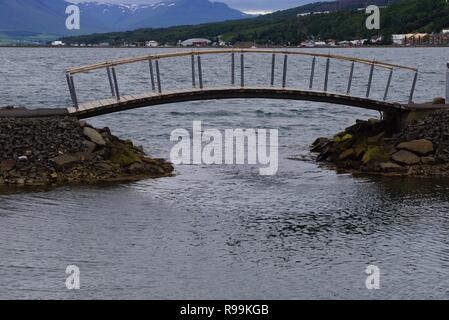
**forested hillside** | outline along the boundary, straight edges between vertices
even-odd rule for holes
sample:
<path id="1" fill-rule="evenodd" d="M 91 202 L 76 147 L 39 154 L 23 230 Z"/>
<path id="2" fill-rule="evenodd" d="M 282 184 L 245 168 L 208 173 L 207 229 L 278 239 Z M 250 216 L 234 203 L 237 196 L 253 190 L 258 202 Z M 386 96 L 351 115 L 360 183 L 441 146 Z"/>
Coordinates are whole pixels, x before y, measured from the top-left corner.
<path id="1" fill-rule="evenodd" d="M 201 37 L 218 40 L 219 36 L 223 41 L 234 43 L 244 41 L 279 45 L 294 44 L 310 38 L 323 39 L 349 40 L 359 38 L 366 38 L 380 34 L 389 39 L 389 35 L 396 33 L 419 32 L 439 32 L 444 28 L 449 28 L 449 4 L 444 0 L 408 0 L 388 1 L 389 5 L 381 11 L 381 30 L 367 30 L 365 26 L 366 13 L 356 9 L 363 1 L 351 1 L 334 2 L 334 7 L 328 3 L 316 3 L 259 17 L 254 19 L 248 19 L 198 25 L 156 29 L 143 29 L 127 32 L 100 34 L 62 39 L 68 43 L 93 43 L 108 42 L 112 44 L 120 44 L 124 42 L 140 42 L 148 40 L 156 40 L 161 43 L 174 44 L 179 40 L 190 38 Z M 297 16 L 298 13 L 319 11 L 327 6 L 333 12 L 326 14 L 313 14 L 306 16 Z M 378 5 L 387 1 L 379 1 Z"/>

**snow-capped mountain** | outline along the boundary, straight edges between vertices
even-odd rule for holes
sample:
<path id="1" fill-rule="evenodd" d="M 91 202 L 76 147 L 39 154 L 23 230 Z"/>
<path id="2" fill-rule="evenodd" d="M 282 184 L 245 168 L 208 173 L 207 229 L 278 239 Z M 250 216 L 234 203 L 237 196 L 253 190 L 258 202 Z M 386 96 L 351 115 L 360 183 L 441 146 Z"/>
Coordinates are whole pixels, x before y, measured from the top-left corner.
<path id="1" fill-rule="evenodd" d="M 61 35 L 68 35 L 87 34 L 97 32 L 122 31 L 143 28 L 163 27 L 211 22 L 245 18 L 248 16 L 237 10 L 231 8 L 223 3 L 206 0 L 165 0 L 158 3 L 145 5 L 113 4 L 97 1 L 78 3 L 81 14 L 81 29 L 77 31 L 67 30 L 65 26 L 66 15 L 65 8 L 72 3 L 65 0 L 0 0 L 0 31 L 17 32 L 30 32 Z"/>
<path id="2" fill-rule="evenodd" d="M 218 2 L 212 2 L 208 0 L 169 0 L 147 5 L 128 5 L 122 4 L 116 5 L 100 2 L 95 2 L 81 3 L 79 9 L 91 18 L 95 19 L 104 25 L 108 25 L 112 22 L 111 28 L 118 30 L 128 30 L 140 28 L 155 27 L 165 27 L 177 25 L 194 24 L 244 18 L 248 16 L 237 10 L 230 8 L 226 4 Z"/>

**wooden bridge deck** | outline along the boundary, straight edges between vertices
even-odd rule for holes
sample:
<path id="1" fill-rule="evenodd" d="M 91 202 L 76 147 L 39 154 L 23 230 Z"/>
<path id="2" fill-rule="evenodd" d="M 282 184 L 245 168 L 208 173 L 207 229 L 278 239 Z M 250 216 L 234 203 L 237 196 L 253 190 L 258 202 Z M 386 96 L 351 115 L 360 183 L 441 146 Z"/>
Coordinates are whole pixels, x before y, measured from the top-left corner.
<path id="1" fill-rule="evenodd" d="M 132 109 L 180 102 L 222 99 L 280 99 L 322 102 L 356 107 L 386 112 L 406 112 L 410 109 L 407 105 L 351 96 L 328 92 L 292 89 L 262 88 L 249 87 L 241 88 L 224 88 L 188 90 L 165 92 L 161 94 L 150 92 L 134 95 L 121 96 L 119 100 L 112 98 L 80 104 L 78 108 L 72 107 L 68 108 L 69 113 L 80 118 L 88 118 L 111 113 Z"/>

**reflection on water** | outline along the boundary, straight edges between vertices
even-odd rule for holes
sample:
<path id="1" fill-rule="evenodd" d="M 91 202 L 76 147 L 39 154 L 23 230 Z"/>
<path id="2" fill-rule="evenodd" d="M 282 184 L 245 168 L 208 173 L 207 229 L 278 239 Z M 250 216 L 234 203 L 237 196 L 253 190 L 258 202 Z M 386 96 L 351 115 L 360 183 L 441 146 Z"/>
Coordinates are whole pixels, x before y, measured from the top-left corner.
<path id="1" fill-rule="evenodd" d="M 71 186 L 31 191 L 0 190 L 0 298 L 207 298 L 357 298 L 448 298 L 449 236 L 449 179 L 421 179 L 340 174 L 318 166 L 310 158 L 307 147 L 316 137 L 330 135 L 350 125 L 358 118 L 378 117 L 378 113 L 317 103 L 261 100 L 233 100 L 185 103 L 125 112 L 93 119 L 93 125 L 110 127 L 114 133 L 142 144 L 151 155 L 167 158 L 171 147 L 169 136 L 174 128 L 191 128 L 193 120 L 203 120 L 203 128 L 278 128 L 280 135 L 280 164 L 277 176 L 261 177 L 256 166 L 178 166 L 176 177 L 119 185 L 91 186 Z M 1 70 L 1 102 L 39 105 L 47 100 L 62 106 L 66 98 L 61 71 L 66 67 L 115 57 L 140 54 L 142 50 L 117 50 L 88 49 L 84 50 L 0 49 Z M 348 51 L 340 53 L 420 66 L 423 74 L 417 93 L 419 99 L 428 99 L 441 94 L 443 87 L 440 82 L 447 55 L 444 49 L 372 49 Z M 81 291 L 71 293 L 65 289 L 65 267 L 74 263 L 81 268 Z M 381 291 L 368 291 L 365 287 L 365 267 L 375 263 L 381 270 Z M 44 84 L 38 74 L 47 69 L 50 77 Z M 37 100 L 26 94 L 30 89 L 36 94 Z M 404 61 L 397 61 L 399 51 Z M 29 64 L 18 64 L 21 59 Z"/>

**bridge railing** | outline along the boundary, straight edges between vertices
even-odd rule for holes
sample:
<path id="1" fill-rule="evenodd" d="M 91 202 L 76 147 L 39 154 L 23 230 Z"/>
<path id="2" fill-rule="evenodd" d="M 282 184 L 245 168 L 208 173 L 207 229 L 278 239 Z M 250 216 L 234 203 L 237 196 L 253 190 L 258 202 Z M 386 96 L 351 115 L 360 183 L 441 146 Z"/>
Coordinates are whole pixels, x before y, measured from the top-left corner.
<path id="1" fill-rule="evenodd" d="M 373 82 L 373 76 L 377 67 L 389 71 L 383 94 L 383 101 L 387 101 L 392 82 L 394 70 L 398 69 L 410 73 L 412 77 L 410 92 L 408 96 L 408 102 L 412 103 L 418 77 L 418 69 L 411 67 L 365 59 L 345 56 L 299 51 L 252 49 L 221 49 L 219 50 L 201 50 L 140 56 L 131 58 L 122 59 L 72 68 L 66 70 L 66 78 L 73 106 L 78 109 L 79 105 L 78 95 L 74 79 L 75 75 L 103 69 L 106 73 L 112 97 L 120 101 L 122 97 L 118 82 L 117 71 L 117 66 L 148 62 L 151 90 L 156 94 L 163 94 L 163 89 L 160 62 L 162 60 L 183 57 L 190 57 L 190 66 L 186 66 L 191 69 L 191 88 L 203 90 L 205 86 L 203 78 L 203 65 L 202 56 L 230 54 L 229 81 L 230 86 L 239 86 L 243 88 L 246 86 L 245 71 L 246 54 L 256 54 L 271 55 L 270 74 L 268 86 L 284 89 L 287 87 L 287 80 L 289 57 L 294 56 L 311 57 L 311 64 L 307 90 L 313 90 L 317 75 L 316 67 L 318 59 L 325 59 L 325 64 L 323 89 L 319 91 L 329 92 L 329 78 L 332 60 L 342 61 L 351 63 L 347 74 L 342 74 L 341 79 L 347 78 L 346 90 L 340 94 L 350 95 L 353 87 L 355 64 L 369 65 L 369 69 L 365 97 L 370 98 Z M 275 84 L 275 70 L 277 59 L 281 55 L 282 67 L 282 80 L 280 84 Z"/>

